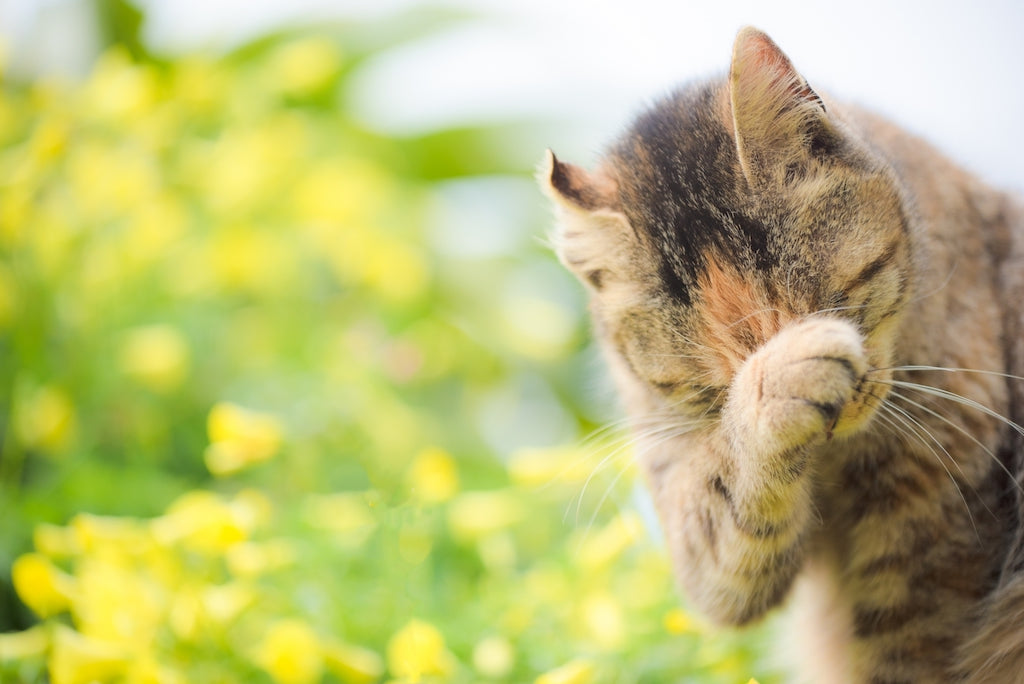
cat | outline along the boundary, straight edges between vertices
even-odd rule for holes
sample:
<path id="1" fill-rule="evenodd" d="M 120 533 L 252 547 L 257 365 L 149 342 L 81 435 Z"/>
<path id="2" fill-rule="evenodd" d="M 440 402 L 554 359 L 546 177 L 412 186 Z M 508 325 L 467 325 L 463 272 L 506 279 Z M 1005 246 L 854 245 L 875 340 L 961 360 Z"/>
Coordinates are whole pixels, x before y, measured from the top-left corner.
<path id="1" fill-rule="evenodd" d="M 1024 681 L 1024 550 L 1021 471 L 1024 371 L 1024 208 L 1014 196 L 988 188 L 924 142 L 867 112 L 818 95 L 766 33 L 747 27 L 736 36 L 728 77 L 685 85 L 641 114 L 592 171 L 559 160 L 549 151 L 539 176 L 557 211 L 556 254 L 589 291 L 592 325 L 631 423 L 636 452 L 657 510 L 680 585 L 696 607 L 721 624 L 746 625 L 785 602 L 803 629 L 788 638 L 799 653 L 800 681 L 896 683 Z"/>

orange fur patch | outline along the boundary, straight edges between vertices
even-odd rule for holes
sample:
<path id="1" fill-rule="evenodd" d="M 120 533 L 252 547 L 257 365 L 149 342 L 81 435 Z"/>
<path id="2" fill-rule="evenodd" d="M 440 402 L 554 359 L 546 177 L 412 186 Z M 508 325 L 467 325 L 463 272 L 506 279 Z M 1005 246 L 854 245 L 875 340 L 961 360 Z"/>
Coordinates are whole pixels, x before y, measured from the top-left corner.
<path id="1" fill-rule="evenodd" d="M 711 261 L 699 282 L 705 338 L 709 353 L 715 355 L 709 361 L 713 371 L 727 381 L 740 367 L 749 355 L 777 333 L 793 316 L 772 303 L 763 288 L 731 268 L 727 270 L 719 263 Z"/>

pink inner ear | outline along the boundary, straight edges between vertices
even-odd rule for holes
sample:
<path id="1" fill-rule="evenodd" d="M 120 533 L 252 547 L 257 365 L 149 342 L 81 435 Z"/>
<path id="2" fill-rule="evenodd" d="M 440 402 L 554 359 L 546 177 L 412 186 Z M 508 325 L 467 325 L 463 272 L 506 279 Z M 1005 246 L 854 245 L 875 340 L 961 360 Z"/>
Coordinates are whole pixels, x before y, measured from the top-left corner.
<path id="1" fill-rule="evenodd" d="M 784 88 L 795 98 L 808 102 L 814 102 L 824 109 L 824 105 L 819 97 L 796 70 L 792 63 L 782 50 L 765 34 L 755 29 L 745 29 L 740 37 L 744 57 L 740 77 L 744 72 L 770 77 L 770 89 Z"/>

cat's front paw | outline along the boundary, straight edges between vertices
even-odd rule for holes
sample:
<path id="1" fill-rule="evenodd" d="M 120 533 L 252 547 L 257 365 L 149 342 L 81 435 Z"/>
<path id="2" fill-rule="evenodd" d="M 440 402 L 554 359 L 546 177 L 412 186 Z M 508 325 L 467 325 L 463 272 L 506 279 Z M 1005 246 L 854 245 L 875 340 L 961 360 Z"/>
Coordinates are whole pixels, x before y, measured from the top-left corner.
<path id="1" fill-rule="evenodd" d="M 782 454 L 805 445 L 830 438 L 835 430 L 843 430 L 845 416 L 860 413 L 852 406 L 868 366 L 862 337 L 851 324 L 840 320 L 823 318 L 805 320 L 786 327 L 748 358 L 733 380 L 723 417 L 732 440 L 744 451 L 769 456 Z"/>

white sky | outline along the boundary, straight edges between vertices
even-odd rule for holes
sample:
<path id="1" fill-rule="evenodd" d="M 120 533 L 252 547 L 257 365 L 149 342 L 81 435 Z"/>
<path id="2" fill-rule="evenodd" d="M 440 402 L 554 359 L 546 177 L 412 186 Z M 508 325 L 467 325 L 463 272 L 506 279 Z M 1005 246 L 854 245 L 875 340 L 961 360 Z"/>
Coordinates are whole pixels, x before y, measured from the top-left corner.
<path id="1" fill-rule="evenodd" d="M 715 0 L 670 2 L 651 0 L 444 0 L 437 4 L 475 9 L 494 16 L 378 57 L 358 82 L 360 111 L 380 128 L 399 131 L 421 130 L 447 124 L 551 114 L 573 124 L 572 139 L 545 141 L 564 155 L 586 164 L 644 102 L 686 79 L 726 70 L 734 33 L 744 24 L 754 24 L 770 33 L 814 87 L 879 110 L 929 139 L 970 168 L 993 182 L 1024 190 L 1024 165 L 1016 161 L 1024 148 L 1021 120 L 1024 113 L 1024 3 L 1000 0 L 970 2 L 873 0 L 838 3 L 798 1 Z M 391 10 L 424 3 L 408 0 L 142 0 L 149 11 L 148 33 L 158 45 L 176 49 L 224 44 L 280 23 L 308 23 L 321 17 L 384 16 Z M 68 12 L 82 0 L 0 0 L 0 35 L 17 51 L 67 44 L 40 33 L 38 16 Z"/>

